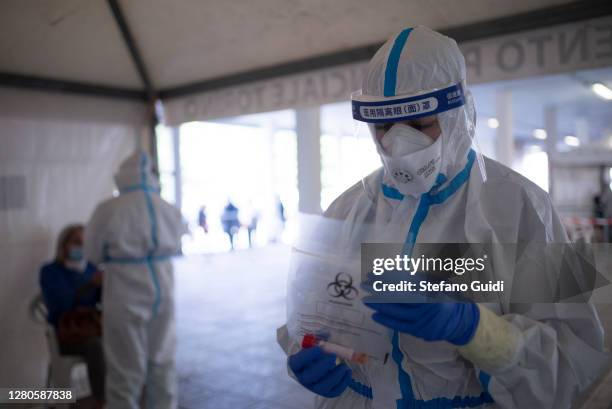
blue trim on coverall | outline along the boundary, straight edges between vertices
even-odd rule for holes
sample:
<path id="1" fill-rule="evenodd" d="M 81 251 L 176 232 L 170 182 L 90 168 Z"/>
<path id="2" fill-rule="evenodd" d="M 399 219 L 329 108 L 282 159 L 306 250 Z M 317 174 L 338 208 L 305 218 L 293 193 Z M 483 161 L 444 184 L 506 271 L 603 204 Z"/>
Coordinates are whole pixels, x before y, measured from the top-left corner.
<path id="1" fill-rule="evenodd" d="M 407 28 L 398 34 L 390 52 L 387 62 L 384 81 L 384 96 L 386 97 L 395 96 L 397 79 L 398 66 L 401 53 L 412 30 L 412 28 Z"/>
<path id="2" fill-rule="evenodd" d="M 402 364 L 404 357 L 399 346 L 399 332 L 394 330 L 392 340 L 392 358 L 398 368 L 398 378 L 402 399 L 397 400 L 397 409 L 446 409 L 466 407 L 475 407 L 494 402 L 488 390 L 490 375 L 482 371 L 479 374 L 479 379 L 484 391 L 478 396 L 455 397 L 451 399 L 444 397 L 427 400 L 419 400 L 414 397 L 410 375 L 403 369 Z M 411 254 L 420 229 L 427 215 L 431 205 L 442 203 L 452 196 L 468 180 L 476 155 L 474 151 L 470 150 L 466 165 L 450 182 L 448 186 L 441 191 L 437 191 L 438 187 L 447 180 L 443 174 L 438 175 L 435 186 L 428 192 L 422 195 L 419 204 L 412 221 L 405 243 L 404 250 Z M 396 189 L 383 184 L 382 189 L 384 195 L 389 198 L 403 201 L 404 195 Z M 356 392 L 367 398 L 372 399 L 372 389 L 362 384 L 368 390 L 368 394 L 360 393 L 361 391 L 351 388 Z"/>
<path id="3" fill-rule="evenodd" d="M 154 263 L 168 260 L 179 254 L 163 255 L 155 255 L 159 245 L 158 238 L 158 227 L 153 204 L 150 193 L 159 193 L 159 189 L 148 184 L 146 165 L 146 154 L 141 154 L 139 166 L 140 170 L 140 180 L 139 184 L 133 185 L 120 189 L 120 193 L 123 194 L 138 191 L 143 191 L 144 193 L 147 206 L 147 212 L 151 227 L 151 236 L 153 244 L 153 248 L 147 252 L 147 255 L 143 257 L 120 257 L 116 258 L 105 255 L 104 260 L 105 263 L 131 264 L 146 264 L 154 285 L 156 294 L 152 308 L 153 316 L 157 315 L 161 301 L 161 289 L 157 274 L 154 268 Z"/>
<path id="4" fill-rule="evenodd" d="M 175 257 L 180 256 L 180 252 L 175 254 L 163 255 L 156 255 L 148 257 L 127 257 L 123 258 L 119 257 L 112 257 L 114 258 L 107 257 L 104 259 L 104 263 L 125 264 L 145 264 L 149 261 L 156 262 L 160 262 L 169 260 Z"/>
<path id="5" fill-rule="evenodd" d="M 135 191 L 139 191 L 141 190 L 159 194 L 161 191 L 161 189 L 150 185 L 142 184 L 143 183 L 139 184 L 138 184 L 125 187 L 120 189 L 119 191 L 122 195 L 123 194 Z"/>

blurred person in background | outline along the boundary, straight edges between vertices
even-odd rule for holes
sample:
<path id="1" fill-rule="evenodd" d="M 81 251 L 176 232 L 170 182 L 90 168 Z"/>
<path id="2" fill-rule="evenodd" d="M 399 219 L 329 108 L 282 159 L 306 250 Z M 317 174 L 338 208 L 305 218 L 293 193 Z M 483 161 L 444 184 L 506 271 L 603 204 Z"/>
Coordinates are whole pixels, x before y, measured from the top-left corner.
<path id="1" fill-rule="evenodd" d="M 201 227 L 205 234 L 209 233 L 208 232 L 207 215 L 206 210 L 206 206 L 202 206 L 199 211 L 198 214 L 198 225 Z"/>
<path id="2" fill-rule="evenodd" d="M 161 198 L 159 184 L 153 174 L 149 156 L 143 152 L 137 152 L 122 163 L 115 177 L 115 182 L 120 192 L 119 196 L 101 203 L 94 212 L 85 230 L 85 253 L 90 260 L 96 263 L 105 263 L 104 297 L 103 304 L 103 334 L 104 350 L 107 361 L 106 404 L 113 409 L 139 409 L 143 387 L 147 390 L 144 401 L 147 408 L 168 409 L 177 407 L 177 384 L 175 364 L 176 333 L 174 311 L 174 278 L 171 257 L 181 253 L 181 236 L 187 232 L 186 225 L 178 209 Z"/>
<path id="3" fill-rule="evenodd" d="M 243 225 L 246 226 L 248 235 L 249 248 L 253 248 L 255 235 L 258 225 L 260 217 L 260 213 L 258 209 L 253 205 L 252 201 L 249 201 L 246 212 L 246 214 L 243 220 Z"/>
<path id="4" fill-rule="evenodd" d="M 100 313 L 97 307 L 101 300 L 102 273 L 84 257 L 83 246 L 84 238 L 83 225 L 75 224 L 64 227 L 57 241 L 55 260 L 43 266 L 40 272 L 40 284 L 44 301 L 48 311 L 47 321 L 55 328 L 61 355 L 74 355 L 82 357 L 87 365 L 88 375 L 96 408 L 103 408 L 105 384 L 105 362 L 101 339 Z"/>
<path id="5" fill-rule="evenodd" d="M 247 225 L 249 248 L 253 248 L 253 242 L 259 219 L 259 212 L 256 210 L 254 210 Z"/>
<path id="6" fill-rule="evenodd" d="M 600 199 L 601 203 L 601 216 L 606 219 L 605 231 L 607 231 L 607 235 L 603 237 L 605 242 L 612 242 L 612 190 L 607 183 L 604 187 L 603 192 Z"/>
<path id="7" fill-rule="evenodd" d="M 282 229 L 284 229 L 286 221 L 285 208 L 282 202 L 278 196 L 277 201 L 277 207 L 279 220 L 281 221 Z"/>
<path id="8" fill-rule="evenodd" d="M 282 235 L 285 228 L 286 220 L 287 220 L 286 215 L 285 208 L 281 200 L 279 195 L 276 195 L 275 202 L 275 219 L 274 228 L 272 229 L 272 233 L 271 242 L 274 243 L 281 241 Z"/>
<path id="9" fill-rule="evenodd" d="M 230 243 L 230 250 L 233 251 L 235 247 L 234 240 L 235 236 L 238 232 L 240 228 L 239 213 L 239 209 L 229 200 L 225 207 L 221 216 L 221 221 L 224 231 L 228 236 Z"/>

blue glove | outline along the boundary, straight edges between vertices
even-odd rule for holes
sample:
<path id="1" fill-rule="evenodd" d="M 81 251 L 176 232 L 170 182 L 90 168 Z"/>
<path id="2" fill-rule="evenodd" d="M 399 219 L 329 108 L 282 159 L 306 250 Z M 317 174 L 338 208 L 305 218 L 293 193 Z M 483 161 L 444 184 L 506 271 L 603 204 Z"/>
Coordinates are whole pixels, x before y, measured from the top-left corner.
<path id="1" fill-rule="evenodd" d="M 300 384 L 309 390 L 317 394 L 327 398 L 333 398 L 338 396 L 346 389 L 350 382 L 352 374 L 351 369 L 345 364 L 336 365 L 336 356 L 333 354 L 326 353 L 318 347 L 303 349 L 299 352 L 289 357 L 288 362 L 289 366 L 297 378 Z"/>
<path id="2" fill-rule="evenodd" d="M 444 340 L 456 345 L 465 345 L 471 340 L 478 326 L 480 315 L 478 307 L 473 303 L 440 302 L 436 303 L 370 303 L 366 302 L 365 305 L 375 310 L 372 319 L 386 327 L 430 341 L 437 341 Z"/>

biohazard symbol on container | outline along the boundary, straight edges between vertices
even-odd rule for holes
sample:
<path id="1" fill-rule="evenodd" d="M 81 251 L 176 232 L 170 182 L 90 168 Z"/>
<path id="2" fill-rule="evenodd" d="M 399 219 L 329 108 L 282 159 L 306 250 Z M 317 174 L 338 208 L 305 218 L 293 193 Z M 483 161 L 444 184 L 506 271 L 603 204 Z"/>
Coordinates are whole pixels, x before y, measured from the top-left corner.
<path id="1" fill-rule="evenodd" d="M 329 295 L 335 298 L 339 298 L 341 297 L 347 300 L 353 300 L 358 295 L 358 291 L 353 285 L 353 279 L 351 275 L 341 272 L 335 276 L 334 281 L 327 286 L 327 290 Z"/>

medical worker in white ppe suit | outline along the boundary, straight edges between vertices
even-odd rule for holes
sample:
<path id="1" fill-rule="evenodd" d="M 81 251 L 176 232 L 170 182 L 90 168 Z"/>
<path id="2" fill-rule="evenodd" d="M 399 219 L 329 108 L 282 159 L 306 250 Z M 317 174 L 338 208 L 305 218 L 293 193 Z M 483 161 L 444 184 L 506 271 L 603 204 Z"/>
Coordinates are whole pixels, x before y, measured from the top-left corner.
<path id="1" fill-rule="evenodd" d="M 396 238 L 409 246 L 415 243 L 470 243 L 567 242 L 567 237 L 547 194 L 535 185 L 507 167 L 480 155 L 472 149 L 475 120 L 473 100 L 467 88 L 464 58 L 454 40 L 420 26 L 403 30 L 385 43 L 369 63 L 360 93 L 353 96 L 353 117 L 368 124 L 384 166 L 342 194 L 328 209 L 325 216 L 354 223 L 371 222 L 402 228 L 403 236 Z M 278 329 L 278 339 L 288 356 L 290 375 L 316 395 L 315 408 L 449 408 L 472 407 L 525 408 L 569 408 L 574 396 L 595 380 L 609 361 L 603 346 L 603 331 L 596 313 L 590 304 L 528 304 L 521 307 L 501 302 L 497 304 L 452 303 L 406 304 L 371 304 L 373 320 L 390 329 L 391 356 L 386 365 L 338 363 L 336 357 L 317 348 L 302 349 L 289 335 L 286 326 Z"/>
<path id="2" fill-rule="evenodd" d="M 106 403 L 108 408 L 138 409 L 144 385 L 146 387 L 146 408 L 177 408 L 177 388 L 175 370 L 175 331 L 172 257 L 180 253 L 180 238 L 187 231 L 179 211 L 160 197 L 158 183 L 151 171 L 150 158 L 143 152 L 138 152 L 124 161 L 115 177 L 115 181 L 119 191 L 119 196 L 101 203 L 95 210 L 86 228 L 86 242 L 85 249 L 88 259 L 95 263 L 105 263 L 105 276 L 103 286 L 103 339 L 105 355 L 107 362 Z"/>

